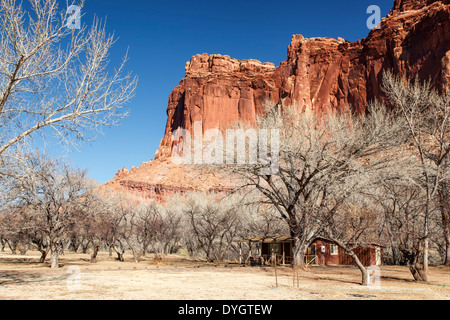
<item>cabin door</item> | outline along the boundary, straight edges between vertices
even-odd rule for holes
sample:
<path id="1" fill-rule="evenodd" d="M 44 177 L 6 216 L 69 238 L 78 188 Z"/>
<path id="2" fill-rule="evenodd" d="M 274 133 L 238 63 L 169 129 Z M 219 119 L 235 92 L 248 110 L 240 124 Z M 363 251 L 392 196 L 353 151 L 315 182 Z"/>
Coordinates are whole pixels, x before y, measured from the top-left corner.
<path id="1" fill-rule="evenodd" d="M 315 244 L 312 244 L 308 249 L 305 255 L 305 261 L 306 265 L 317 264 L 316 246 Z"/>

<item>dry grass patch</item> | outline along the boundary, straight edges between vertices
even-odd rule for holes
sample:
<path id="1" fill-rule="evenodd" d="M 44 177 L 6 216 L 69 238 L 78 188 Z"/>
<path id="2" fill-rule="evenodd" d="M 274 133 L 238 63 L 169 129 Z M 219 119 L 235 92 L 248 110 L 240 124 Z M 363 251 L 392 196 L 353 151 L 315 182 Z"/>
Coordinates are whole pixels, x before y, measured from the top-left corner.
<path id="1" fill-rule="evenodd" d="M 38 264 L 39 253 L 31 252 L 26 256 L 13 256 L 7 253 L 0 253 L 0 299 L 32 299 L 45 300 L 52 299 L 141 300 L 193 300 L 275 300 L 358 299 L 412 299 L 416 300 L 439 299 L 450 300 L 450 269 L 443 267 L 434 267 L 430 269 L 430 283 L 418 283 L 413 281 L 407 267 L 387 266 L 381 268 L 381 289 L 372 289 L 359 285 L 360 273 L 358 269 L 350 267 L 312 267 L 306 271 L 300 272 L 298 282 L 294 283 L 292 268 L 277 268 L 278 287 L 276 287 L 274 268 L 246 267 L 228 263 L 215 264 L 177 256 L 167 256 L 161 261 L 156 261 L 151 254 L 138 263 L 132 262 L 131 256 L 125 256 L 126 262 L 119 262 L 105 253 L 99 254 L 99 264 L 90 264 L 88 255 L 68 253 L 61 257 L 61 268 L 57 270 L 50 269 L 48 264 Z M 79 269 L 79 283 L 73 271 Z"/>

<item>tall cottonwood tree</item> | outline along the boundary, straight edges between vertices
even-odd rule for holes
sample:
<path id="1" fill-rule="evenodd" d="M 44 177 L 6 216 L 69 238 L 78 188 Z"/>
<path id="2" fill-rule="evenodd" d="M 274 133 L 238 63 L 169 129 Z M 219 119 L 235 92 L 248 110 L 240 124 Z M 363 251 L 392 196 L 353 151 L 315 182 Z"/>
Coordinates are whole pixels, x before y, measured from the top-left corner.
<path id="1" fill-rule="evenodd" d="M 21 157 L 20 150 L 30 139 L 40 135 L 69 145 L 81 140 L 88 140 L 95 137 L 96 132 L 101 132 L 102 127 L 115 125 L 128 114 L 123 108 L 134 95 L 138 78 L 125 71 L 126 55 L 121 64 L 114 69 L 109 66 L 109 53 L 115 41 L 114 35 L 108 35 L 104 25 L 98 19 L 88 29 L 83 19 L 79 30 L 68 28 L 68 19 L 71 14 L 65 6 L 60 6 L 61 2 L 56 0 L 31 0 L 26 3 L 14 0 L 0 0 L 0 156 L 1 174 L 8 173 L 4 167 L 9 162 Z M 77 4 L 82 11 L 84 2 Z"/>
<path id="2" fill-rule="evenodd" d="M 251 165 L 230 165 L 225 168 L 242 177 L 244 187 L 250 187 L 259 191 L 263 202 L 274 206 L 290 230 L 290 235 L 295 239 L 294 254 L 294 264 L 301 267 L 305 265 L 304 256 L 307 248 L 318 234 L 326 230 L 325 217 L 336 212 L 351 194 L 358 191 L 362 185 L 368 186 L 374 183 L 371 178 L 376 177 L 379 172 L 389 167 L 390 157 L 381 157 L 382 153 L 387 154 L 398 142 L 396 132 L 398 128 L 381 104 L 375 103 L 369 107 L 367 115 L 354 115 L 332 111 L 320 114 L 313 111 L 304 110 L 298 106 L 285 106 L 273 108 L 259 121 L 258 128 L 277 128 L 280 133 L 279 171 L 268 174 L 263 169 L 265 164 Z"/>
<path id="3" fill-rule="evenodd" d="M 86 171 L 75 170 L 68 165 L 38 154 L 25 156 L 21 166 L 17 168 L 14 179 L 9 179 L 9 194 L 11 200 L 8 206 L 12 211 L 26 208 L 32 215 L 33 228 L 41 234 L 44 241 L 48 244 L 51 256 L 51 268 L 59 268 L 59 250 L 72 224 L 81 220 L 80 215 L 85 214 L 90 203 L 90 190 L 96 185 L 86 177 Z"/>
<path id="4" fill-rule="evenodd" d="M 385 212 L 386 221 L 384 229 L 388 234 L 391 239 L 391 244 L 394 250 L 398 250 L 401 254 L 404 262 L 408 264 L 411 273 L 416 281 L 424 281 L 427 277 L 423 267 L 424 251 L 424 242 L 423 236 L 425 216 L 424 209 L 426 201 L 425 195 L 420 188 L 404 181 L 391 181 L 383 184 L 380 197 L 378 202 Z"/>
<path id="5" fill-rule="evenodd" d="M 379 227 L 382 221 L 382 215 L 379 215 L 373 202 L 364 195 L 354 191 L 351 196 L 337 206 L 333 204 L 333 209 L 327 211 L 322 222 L 324 229 L 323 234 L 333 241 L 339 246 L 341 250 L 352 258 L 355 264 L 361 272 L 362 280 L 362 285 L 368 285 L 369 277 L 368 266 L 364 265 L 357 253 L 358 249 L 373 243 L 377 243 L 379 238 Z M 365 193 L 370 190 L 367 185 L 363 189 Z"/>
<path id="6" fill-rule="evenodd" d="M 444 265 L 450 268 L 450 189 L 448 179 L 447 179 L 441 183 L 438 191 L 439 197 L 439 208 L 441 215 L 443 235 L 444 237 L 445 248 Z"/>
<path id="7" fill-rule="evenodd" d="M 444 203 L 446 194 L 446 185 L 450 170 L 449 162 L 450 154 L 450 90 L 445 90 L 441 93 L 434 89 L 431 82 L 422 82 L 416 77 L 414 81 L 409 81 L 403 77 L 397 76 L 389 72 L 384 72 L 382 88 L 387 97 L 389 102 L 397 112 L 397 116 L 402 120 L 405 134 L 407 133 L 410 146 L 408 152 L 414 159 L 413 163 L 415 170 L 410 170 L 409 180 L 423 192 L 424 204 L 422 211 L 423 221 L 421 240 L 414 246 L 403 248 L 404 252 L 410 256 L 414 250 L 420 253 L 423 257 L 423 267 L 416 280 L 427 281 L 427 274 L 429 259 L 430 233 L 430 219 L 436 202 Z M 447 243 L 447 252 L 450 238 L 445 228 L 446 222 L 448 225 L 448 213 L 443 209 L 442 214 L 445 236 Z M 437 200 L 440 195 L 441 199 Z"/>

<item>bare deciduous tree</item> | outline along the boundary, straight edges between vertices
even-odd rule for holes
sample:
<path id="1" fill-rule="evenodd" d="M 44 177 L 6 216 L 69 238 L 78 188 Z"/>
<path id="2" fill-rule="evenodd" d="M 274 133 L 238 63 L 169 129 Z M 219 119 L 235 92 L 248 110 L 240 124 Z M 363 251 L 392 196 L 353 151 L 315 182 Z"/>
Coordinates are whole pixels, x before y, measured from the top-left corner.
<path id="1" fill-rule="evenodd" d="M 121 207 L 123 215 L 121 220 L 122 230 L 122 237 L 125 241 L 132 252 L 135 262 L 140 262 L 141 257 L 145 255 L 151 243 L 151 241 L 155 239 L 156 232 L 161 229 L 161 218 L 154 203 L 148 204 L 140 203 L 142 204 L 133 204 L 129 203 Z"/>
<path id="2" fill-rule="evenodd" d="M 438 192 L 439 198 L 438 202 L 439 204 L 439 208 L 441 215 L 442 226 L 444 242 L 445 246 L 444 259 L 444 265 L 450 268 L 450 200 L 449 179 L 447 176 L 446 180 L 441 183 Z"/>
<path id="3" fill-rule="evenodd" d="M 381 104 L 375 103 L 370 106 L 366 115 L 356 116 L 334 112 L 319 114 L 293 106 L 274 107 L 258 122 L 258 128 L 277 128 L 280 132 L 279 172 L 272 174 L 267 174 L 262 171 L 264 164 L 256 165 L 232 165 L 225 168 L 244 178 L 243 186 L 257 189 L 263 197 L 262 202 L 273 205 L 289 228 L 290 234 L 295 240 L 294 255 L 294 264 L 302 268 L 305 264 L 304 257 L 307 248 L 317 235 L 324 230 L 323 217 L 335 212 L 349 196 L 358 190 L 363 182 L 366 186 L 376 183 L 369 178 L 376 177 L 378 172 L 389 166 L 389 152 L 399 142 L 395 133 L 398 128 Z M 382 152 L 387 156 L 381 157 Z"/>
<path id="4" fill-rule="evenodd" d="M 189 223 L 189 233 L 193 236 L 196 246 L 205 254 L 207 261 L 224 260 L 226 253 L 231 247 L 240 225 L 237 209 L 234 202 L 228 202 L 226 197 L 221 199 L 220 196 L 214 193 L 204 195 L 200 193 L 192 193 L 188 195 L 183 211 Z"/>
<path id="5" fill-rule="evenodd" d="M 324 233 L 338 245 L 343 249 L 345 253 L 351 257 L 360 271 L 362 276 L 362 285 L 368 285 L 369 275 L 366 266 L 361 262 L 360 258 L 356 252 L 357 249 L 371 243 L 375 243 L 379 237 L 378 229 L 383 217 L 374 209 L 374 203 L 366 200 L 359 194 L 355 193 L 340 206 L 335 210 L 329 210 L 327 214 L 323 217 L 327 220 L 322 222 L 324 229 Z"/>
<path id="6" fill-rule="evenodd" d="M 122 64 L 114 70 L 109 69 L 109 52 L 115 41 L 114 35 L 107 35 L 104 27 L 97 19 L 89 29 L 84 26 L 79 30 L 67 28 L 68 8 L 58 8 L 58 0 L 30 0 L 26 6 L 15 0 L 1 0 L 0 13 L 0 158 L 3 167 L 9 158 L 20 158 L 19 147 L 26 143 L 27 139 L 39 133 L 44 137 L 55 137 L 57 141 L 69 144 L 94 137 L 96 131 L 100 131 L 102 127 L 116 125 L 128 113 L 122 109 L 132 97 L 136 89 L 137 79 L 129 73 L 125 73 L 126 56 Z M 5 174 L 5 170 L 0 170 L 0 174 Z"/>
<path id="7" fill-rule="evenodd" d="M 59 250 L 66 236 L 65 233 L 69 230 L 71 223 L 78 221 L 80 217 L 80 213 L 85 212 L 85 208 L 87 199 L 87 191 L 95 185 L 86 178 L 86 172 L 72 169 L 66 164 L 52 160 L 39 154 L 37 155 L 29 155 L 23 160 L 22 165 L 15 174 L 16 179 L 10 179 L 10 194 L 12 201 L 10 206 L 17 210 L 24 208 L 32 212 L 34 227 L 42 235 L 49 246 L 51 255 L 51 268 L 58 268 L 58 260 Z"/>
<path id="8" fill-rule="evenodd" d="M 89 190 L 89 198 L 85 199 L 87 205 L 79 209 L 84 211 L 79 216 L 79 218 L 76 222 L 76 227 L 71 230 L 73 231 L 71 241 L 75 241 L 80 244 L 82 239 L 92 247 L 90 262 L 95 264 L 97 261 L 97 256 L 103 244 L 105 244 L 110 236 L 113 228 L 112 223 L 114 215 L 112 210 L 115 205 L 113 205 L 106 196 L 97 190 Z"/>
<path id="9" fill-rule="evenodd" d="M 450 132 L 450 90 L 446 90 L 441 94 L 432 88 L 431 82 L 421 83 L 418 78 L 412 81 L 396 76 L 389 72 L 383 72 L 383 90 L 389 101 L 398 112 L 398 116 L 403 120 L 404 130 L 408 135 L 410 146 L 409 151 L 414 160 L 412 164 L 415 170 L 411 170 L 408 179 L 424 193 L 423 220 L 423 225 L 421 238 L 417 246 L 411 247 L 407 251 L 418 251 L 423 258 L 423 271 L 420 275 L 420 280 L 427 281 L 430 239 L 430 221 L 438 195 L 445 196 L 445 184 L 449 176 Z M 449 213 L 442 211 L 444 233 L 446 232 L 445 225 Z M 444 238 L 450 239 L 447 233 Z"/>
<path id="10" fill-rule="evenodd" d="M 182 206 L 181 202 L 183 198 L 178 195 L 169 198 L 166 204 L 153 204 L 152 207 L 155 219 L 153 219 L 152 228 L 153 237 L 152 238 L 152 245 L 153 249 L 156 254 L 168 254 L 175 253 L 177 249 L 181 246 L 182 240 L 182 231 L 185 226 L 183 219 Z"/>

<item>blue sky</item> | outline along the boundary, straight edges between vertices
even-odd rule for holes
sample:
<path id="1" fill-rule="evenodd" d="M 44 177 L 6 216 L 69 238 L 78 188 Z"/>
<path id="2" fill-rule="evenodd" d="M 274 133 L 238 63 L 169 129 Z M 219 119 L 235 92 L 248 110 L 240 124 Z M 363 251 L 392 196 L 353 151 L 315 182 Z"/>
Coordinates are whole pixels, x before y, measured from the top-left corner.
<path id="1" fill-rule="evenodd" d="M 379 5 L 383 18 L 393 6 L 393 0 L 305 1 L 212 1 L 189 1 L 87 0 L 83 13 L 82 24 L 89 25 L 94 15 L 101 18 L 107 18 L 107 28 L 119 38 L 111 53 L 111 67 L 117 66 L 128 47 L 130 60 L 127 67 L 140 77 L 136 96 L 129 105 L 131 116 L 122 122 L 120 127 L 105 130 L 105 135 L 91 143 L 82 145 L 80 151 L 72 151 L 68 155 L 75 167 L 88 168 L 90 177 L 102 183 L 112 179 L 117 170 L 123 167 L 131 168 L 152 159 L 163 136 L 167 118 L 166 109 L 169 94 L 184 76 L 185 63 L 195 54 L 203 53 L 228 55 L 238 59 L 255 59 L 277 65 L 286 59 L 287 49 L 293 34 L 301 34 L 307 37 L 325 36 L 334 38 L 341 37 L 353 42 L 367 36 L 369 31 L 365 24 L 370 15 L 365 12 L 369 5 Z"/>

